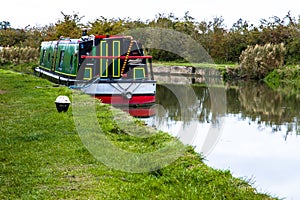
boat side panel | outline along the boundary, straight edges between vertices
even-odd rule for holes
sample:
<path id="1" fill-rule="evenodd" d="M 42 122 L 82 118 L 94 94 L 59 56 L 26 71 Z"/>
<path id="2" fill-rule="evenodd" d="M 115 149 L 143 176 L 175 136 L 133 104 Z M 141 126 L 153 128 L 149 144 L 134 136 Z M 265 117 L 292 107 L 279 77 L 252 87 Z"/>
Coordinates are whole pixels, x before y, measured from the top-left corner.
<path id="1" fill-rule="evenodd" d="M 76 76 L 77 71 L 78 57 L 78 44 L 66 43 L 62 43 L 64 44 L 60 44 L 59 43 L 56 57 L 57 63 L 56 61 L 55 71 L 58 73 L 60 73 L 65 75 Z"/>
<path id="2" fill-rule="evenodd" d="M 40 63 L 39 63 L 42 68 L 46 69 L 51 70 L 52 62 L 52 58 L 54 57 L 53 52 L 54 54 L 54 44 L 53 46 L 54 41 L 50 41 L 48 42 L 43 42 L 41 43 L 40 54 Z"/>

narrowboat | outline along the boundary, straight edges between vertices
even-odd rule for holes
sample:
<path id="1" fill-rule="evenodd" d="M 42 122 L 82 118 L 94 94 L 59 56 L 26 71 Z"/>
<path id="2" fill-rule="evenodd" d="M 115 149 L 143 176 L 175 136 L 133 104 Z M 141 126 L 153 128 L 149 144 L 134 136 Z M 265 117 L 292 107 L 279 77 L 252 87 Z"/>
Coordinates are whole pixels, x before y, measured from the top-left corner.
<path id="1" fill-rule="evenodd" d="M 58 40 L 54 41 L 42 41 L 40 48 L 40 55 L 39 66 L 34 69 L 41 76 L 46 77 L 56 82 L 61 83 L 80 90 L 99 99 L 104 103 L 120 105 L 143 105 L 155 103 L 156 89 L 156 82 L 154 79 L 152 67 L 152 57 L 144 54 L 142 44 L 130 36 L 92 35 L 83 37 L 78 39 L 73 39 L 62 37 Z"/>

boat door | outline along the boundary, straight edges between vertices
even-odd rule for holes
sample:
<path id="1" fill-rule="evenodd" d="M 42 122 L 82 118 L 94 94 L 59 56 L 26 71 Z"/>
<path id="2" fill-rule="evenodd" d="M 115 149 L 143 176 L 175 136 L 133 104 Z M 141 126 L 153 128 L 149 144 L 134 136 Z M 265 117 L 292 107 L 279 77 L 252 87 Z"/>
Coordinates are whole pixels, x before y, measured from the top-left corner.
<path id="1" fill-rule="evenodd" d="M 82 56 L 86 56 L 93 55 L 93 40 L 86 40 L 88 41 L 83 41 L 79 43 L 79 59 L 77 73 L 77 78 L 85 80 L 89 80 L 97 74 L 97 73 L 94 66 L 95 65 L 94 60 L 95 59 L 88 59 L 82 58 Z"/>

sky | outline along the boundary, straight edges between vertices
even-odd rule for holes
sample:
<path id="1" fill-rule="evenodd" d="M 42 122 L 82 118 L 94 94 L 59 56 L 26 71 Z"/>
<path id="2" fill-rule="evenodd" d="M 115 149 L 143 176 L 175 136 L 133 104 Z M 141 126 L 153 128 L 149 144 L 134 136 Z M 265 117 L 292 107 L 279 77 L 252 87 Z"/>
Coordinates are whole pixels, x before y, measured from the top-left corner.
<path id="1" fill-rule="evenodd" d="M 143 21 L 154 19 L 157 14 L 162 13 L 168 14 L 172 13 L 177 17 L 183 17 L 185 12 L 189 11 L 190 16 L 194 17 L 197 22 L 211 20 L 215 17 L 223 17 L 225 26 L 229 28 L 240 18 L 258 26 L 260 19 L 268 19 L 273 16 L 277 16 L 282 18 L 290 11 L 292 16 L 298 18 L 300 14 L 300 0 L 286 0 L 282 1 L 270 0 L 253 0 L 249 1 L 233 0 L 211 0 L 207 1 L 199 0 L 150 0 L 152 1 L 138 0 L 127 1 L 115 0 L 111 1 L 97 0 L 80 1 L 68 0 L 6 0 L 1 2 L 0 11 L 0 21 L 10 21 L 12 28 L 23 28 L 30 24 L 31 27 L 38 26 L 44 26 L 54 23 L 63 18 L 61 11 L 67 14 L 77 13 L 83 17 L 82 22 L 94 21 L 101 16 L 103 16 L 109 19 L 114 18 L 123 18 L 140 19 Z"/>

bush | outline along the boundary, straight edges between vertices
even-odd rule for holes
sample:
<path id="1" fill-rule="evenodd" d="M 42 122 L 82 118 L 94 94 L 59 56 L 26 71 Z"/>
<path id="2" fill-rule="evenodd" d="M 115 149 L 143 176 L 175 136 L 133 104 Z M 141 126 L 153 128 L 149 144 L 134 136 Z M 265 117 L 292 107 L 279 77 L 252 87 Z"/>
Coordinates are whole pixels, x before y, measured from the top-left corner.
<path id="1" fill-rule="evenodd" d="M 264 79 L 265 82 L 271 87 L 275 89 L 286 86 L 287 85 L 297 88 L 299 91 L 300 87 L 300 66 L 298 65 L 294 66 L 286 66 L 275 70 L 268 74 Z"/>
<path id="2" fill-rule="evenodd" d="M 239 67 L 241 71 L 241 74 L 246 77 L 252 79 L 262 79 L 269 73 L 275 69 L 279 68 L 280 67 L 284 64 L 284 58 L 286 50 L 283 43 L 279 44 L 272 44 L 268 43 L 263 46 L 258 45 L 252 46 L 248 46 L 248 48 L 242 52 L 239 59 L 240 59 L 240 65 Z"/>

